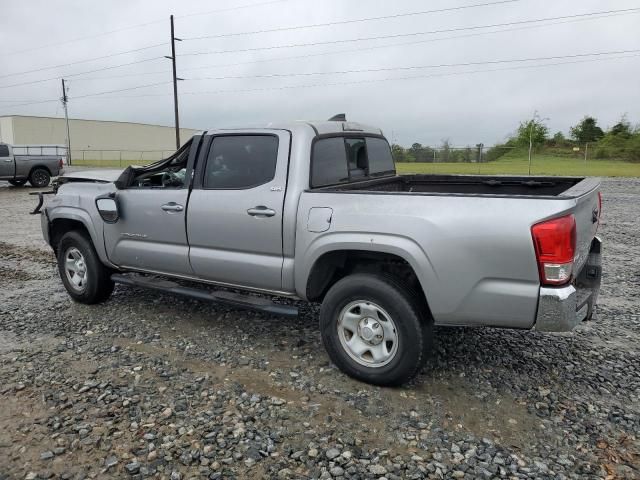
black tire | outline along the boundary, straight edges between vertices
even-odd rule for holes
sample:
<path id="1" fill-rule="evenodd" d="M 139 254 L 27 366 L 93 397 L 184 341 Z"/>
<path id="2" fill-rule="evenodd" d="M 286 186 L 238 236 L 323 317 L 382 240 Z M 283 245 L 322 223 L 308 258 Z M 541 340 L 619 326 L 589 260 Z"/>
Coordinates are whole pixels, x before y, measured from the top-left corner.
<path id="1" fill-rule="evenodd" d="M 43 188 L 48 186 L 50 182 L 51 178 L 49 171 L 45 168 L 36 168 L 31 171 L 29 178 L 29 182 L 33 187 L 38 188 Z"/>
<path id="2" fill-rule="evenodd" d="M 9 180 L 8 182 L 12 185 L 16 187 L 21 187 L 25 185 L 26 181 L 27 180 Z"/>
<path id="3" fill-rule="evenodd" d="M 114 282 L 110 279 L 111 270 L 102 264 L 88 236 L 81 231 L 70 231 L 63 235 L 58 245 L 57 254 L 58 270 L 63 283 L 68 293 L 74 301 L 86 304 L 94 304 L 102 302 L 109 298 L 114 288 Z M 73 276 L 78 273 L 68 269 L 66 262 L 68 258 L 78 258 L 81 263 L 75 263 L 73 268 L 84 266 L 84 277 L 81 275 Z M 83 278 L 77 286 L 72 279 Z M 75 257 L 76 253 L 80 253 L 80 257 Z"/>
<path id="4" fill-rule="evenodd" d="M 320 326 L 323 343 L 332 361 L 345 373 L 354 378 L 371 384 L 387 386 L 396 386 L 407 382 L 418 373 L 423 365 L 432 334 L 432 323 L 418 297 L 414 296 L 394 278 L 366 273 L 350 275 L 336 282 L 328 291 L 323 301 L 320 312 Z M 345 312 L 354 313 L 363 317 L 359 322 L 358 330 L 364 333 L 358 341 L 366 343 L 365 332 L 371 333 L 371 329 L 366 330 L 370 318 L 375 318 L 373 325 L 378 326 L 377 319 L 390 316 L 392 330 L 396 337 L 390 336 L 394 341 L 388 342 L 386 333 L 382 333 L 380 342 L 385 344 L 385 350 L 393 350 L 394 342 L 398 342 L 394 354 L 388 359 L 376 366 L 372 350 L 366 352 L 356 360 L 356 356 L 347 345 L 353 338 L 346 339 L 349 328 L 339 326 Z M 372 317 L 359 310 L 362 302 L 376 311 L 378 318 Z M 364 364 L 367 353 L 372 356 L 371 364 Z"/>

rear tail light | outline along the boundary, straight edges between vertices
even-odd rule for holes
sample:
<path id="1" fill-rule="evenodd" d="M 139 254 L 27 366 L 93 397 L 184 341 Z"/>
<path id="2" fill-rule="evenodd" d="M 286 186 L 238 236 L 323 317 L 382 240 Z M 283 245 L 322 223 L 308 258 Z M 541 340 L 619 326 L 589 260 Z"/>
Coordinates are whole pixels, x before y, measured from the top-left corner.
<path id="1" fill-rule="evenodd" d="M 62 158 L 60 158 L 59 161 L 59 168 L 63 168 L 64 163 Z"/>
<path id="2" fill-rule="evenodd" d="M 599 224 L 602 217 L 602 195 L 600 191 L 598 193 L 598 226 L 599 228 Z"/>
<path id="3" fill-rule="evenodd" d="M 576 244 L 576 227 L 574 215 L 569 215 L 536 224 L 531 228 L 541 283 L 545 285 L 561 285 L 571 282 Z"/>

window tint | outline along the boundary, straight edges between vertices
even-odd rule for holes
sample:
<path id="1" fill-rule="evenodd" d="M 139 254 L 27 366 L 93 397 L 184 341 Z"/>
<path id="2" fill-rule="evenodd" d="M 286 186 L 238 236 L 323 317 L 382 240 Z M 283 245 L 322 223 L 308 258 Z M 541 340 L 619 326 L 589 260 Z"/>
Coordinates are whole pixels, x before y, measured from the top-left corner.
<path id="1" fill-rule="evenodd" d="M 237 135 L 233 136 L 223 136 L 214 138 L 207 160 L 204 179 L 204 188 L 213 189 L 237 189 L 254 187 L 266 183 L 274 178 L 277 160 L 278 144 L 278 138 L 274 136 L 260 135 Z"/>
<path id="2" fill-rule="evenodd" d="M 9 150 L 7 145 L 0 145 L 0 157 L 8 157 L 9 155 Z"/>
<path id="3" fill-rule="evenodd" d="M 341 183 L 348 181 L 349 177 L 347 163 L 344 138 L 339 137 L 318 140 L 314 145 L 312 156 L 312 168 L 311 183 L 313 187 L 316 187 Z"/>
<path id="4" fill-rule="evenodd" d="M 385 172 L 394 171 L 395 169 L 394 163 L 391 155 L 391 151 L 387 141 L 379 138 L 367 137 L 366 142 L 368 158 L 368 174 L 371 175 L 378 173 Z"/>

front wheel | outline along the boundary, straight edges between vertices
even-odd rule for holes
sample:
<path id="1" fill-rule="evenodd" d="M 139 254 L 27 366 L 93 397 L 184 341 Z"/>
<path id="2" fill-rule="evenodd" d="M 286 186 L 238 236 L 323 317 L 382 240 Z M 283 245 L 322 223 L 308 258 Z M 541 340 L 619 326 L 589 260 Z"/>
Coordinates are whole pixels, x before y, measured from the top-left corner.
<path id="1" fill-rule="evenodd" d="M 421 312 L 425 311 L 414 296 L 394 279 L 370 274 L 353 274 L 342 279 L 332 286 L 325 296 L 320 313 L 320 326 L 323 343 L 331 359 L 343 372 L 356 379 L 377 385 L 394 386 L 405 383 L 418 373 L 425 357 L 432 324 L 429 318 L 422 318 Z"/>
<path id="2" fill-rule="evenodd" d="M 59 274 L 68 293 L 75 301 L 87 304 L 94 304 L 106 300 L 111 294 L 114 288 L 114 283 L 110 277 L 111 271 L 102 264 L 89 238 L 84 234 L 78 231 L 71 231 L 63 235 L 58 245 L 57 256 Z"/>
<path id="3" fill-rule="evenodd" d="M 30 173 L 29 178 L 29 182 L 33 187 L 38 188 L 43 188 L 48 186 L 50 182 L 51 176 L 48 170 L 44 168 L 36 168 Z"/>

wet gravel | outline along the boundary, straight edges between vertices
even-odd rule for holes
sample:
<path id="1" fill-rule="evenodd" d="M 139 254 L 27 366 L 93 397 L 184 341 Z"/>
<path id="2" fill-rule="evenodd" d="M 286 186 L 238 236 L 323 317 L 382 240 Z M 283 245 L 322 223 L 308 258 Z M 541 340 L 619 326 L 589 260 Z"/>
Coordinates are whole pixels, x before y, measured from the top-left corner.
<path id="1" fill-rule="evenodd" d="M 597 318 L 568 335 L 491 329 L 439 328 L 431 363 L 412 384 L 396 389 L 376 388 L 344 377 L 330 362 L 322 348 L 317 327 L 317 305 L 302 305 L 299 319 L 278 318 L 167 295 L 119 287 L 109 302 L 95 307 L 71 303 L 57 275 L 53 256 L 40 239 L 38 217 L 26 215 L 33 202 L 26 189 L 0 188 L 0 479 L 161 478 L 165 479 L 242 478 L 343 478 L 347 479 L 490 478 L 640 478 L 640 286 L 640 228 L 640 179 L 614 179 L 604 181 L 604 280 Z"/>

